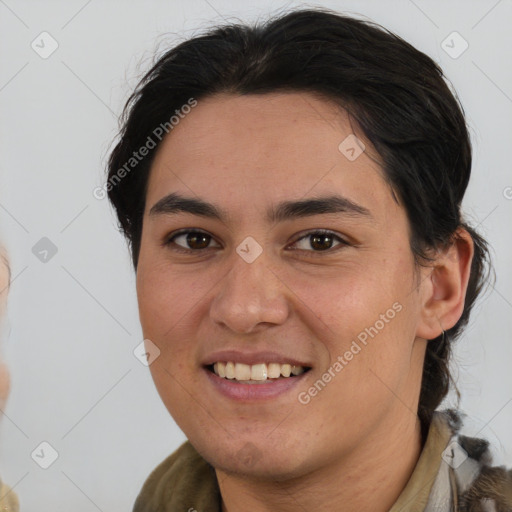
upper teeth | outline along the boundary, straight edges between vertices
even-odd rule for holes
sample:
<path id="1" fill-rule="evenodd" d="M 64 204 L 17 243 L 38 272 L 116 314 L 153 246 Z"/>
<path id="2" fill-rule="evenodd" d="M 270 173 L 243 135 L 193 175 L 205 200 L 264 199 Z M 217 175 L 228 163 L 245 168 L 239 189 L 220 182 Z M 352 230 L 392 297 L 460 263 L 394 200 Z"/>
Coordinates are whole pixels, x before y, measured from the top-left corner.
<path id="1" fill-rule="evenodd" d="M 225 378 L 246 381 L 252 380 L 259 381 L 275 378 L 279 378 L 280 376 L 287 377 L 291 375 L 299 375 L 305 371 L 304 367 L 287 364 L 271 363 L 267 364 L 261 363 L 253 365 L 249 365 L 241 363 L 227 362 L 216 362 L 213 366 L 214 372 L 219 376 Z"/>

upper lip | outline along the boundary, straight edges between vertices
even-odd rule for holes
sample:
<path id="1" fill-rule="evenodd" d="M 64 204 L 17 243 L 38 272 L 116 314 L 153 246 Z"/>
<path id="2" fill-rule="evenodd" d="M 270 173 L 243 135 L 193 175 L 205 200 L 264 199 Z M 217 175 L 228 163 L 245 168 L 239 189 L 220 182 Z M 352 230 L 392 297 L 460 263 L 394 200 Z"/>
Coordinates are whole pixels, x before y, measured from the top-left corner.
<path id="1" fill-rule="evenodd" d="M 224 350 L 215 352 L 207 356 L 202 363 L 204 366 L 208 366 L 218 362 L 232 362 L 253 365 L 261 363 L 270 363 L 289 364 L 296 366 L 311 367 L 312 365 L 306 362 L 297 359 L 293 357 L 289 357 L 285 355 L 270 351 L 250 352 L 242 352 L 238 350 Z"/>

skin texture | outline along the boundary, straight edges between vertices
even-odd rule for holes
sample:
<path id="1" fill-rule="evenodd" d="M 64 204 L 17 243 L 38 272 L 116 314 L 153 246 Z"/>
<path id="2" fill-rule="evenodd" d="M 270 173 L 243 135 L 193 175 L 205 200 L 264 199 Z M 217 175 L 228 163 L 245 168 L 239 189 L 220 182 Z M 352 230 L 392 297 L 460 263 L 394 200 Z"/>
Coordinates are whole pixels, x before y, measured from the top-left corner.
<path id="1" fill-rule="evenodd" d="M 145 337 L 157 345 L 162 353 L 150 366 L 155 385 L 167 409 L 196 449 L 216 468 L 225 512 L 315 509 L 388 511 L 409 479 L 422 448 L 417 409 L 426 342 L 455 324 L 462 312 L 473 250 L 470 235 L 461 230 L 459 242 L 439 254 L 432 268 L 416 267 L 409 243 L 409 225 L 404 209 L 394 200 L 368 140 L 365 152 L 351 162 L 337 147 L 354 130 L 345 113 L 326 100 L 304 92 L 245 96 L 219 95 L 203 99 L 166 137 L 153 162 L 147 193 L 137 278 L 140 318 Z M 210 353 L 221 349 L 256 351 L 271 350 L 309 363 L 312 368 L 298 388 L 262 403 L 238 403 L 220 394 L 210 383 L 201 364 Z M 372 219 L 341 214 L 324 214 L 271 224 L 266 220 L 266 209 L 280 202 L 324 196 L 338 193 L 370 210 Z M 306 406 L 298 401 L 298 393 L 306 391 L 348 350 L 358 334 L 374 324 L 397 302 L 403 307 Z M 150 215 L 151 206 L 171 192 L 215 203 L 229 214 L 224 222 L 187 213 Z M 186 235 L 165 246 L 173 233 L 182 228 L 199 229 L 211 236 L 204 245 L 188 245 Z M 248 235 L 257 241 L 264 251 L 253 263 L 247 263 L 235 250 Z M 307 235 L 321 228 L 349 242 L 344 246 L 334 237 L 322 252 Z M 193 254 L 180 254 L 175 248 L 196 250 Z"/>

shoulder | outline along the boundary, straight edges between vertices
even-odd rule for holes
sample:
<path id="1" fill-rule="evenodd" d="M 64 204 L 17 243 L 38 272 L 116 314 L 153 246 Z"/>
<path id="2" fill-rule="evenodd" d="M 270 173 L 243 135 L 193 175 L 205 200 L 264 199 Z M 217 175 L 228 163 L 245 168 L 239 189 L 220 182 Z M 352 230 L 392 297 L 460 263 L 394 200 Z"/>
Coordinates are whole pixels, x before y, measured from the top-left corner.
<path id="1" fill-rule="evenodd" d="M 218 512 L 219 495 L 216 477 L 213 469 L 201 456 L 188 441 L 187 441 L 155 468 L 146 480 L 135 502 L 133 512 L 170 512 L 175 510 L 186 511 L 195 509 L 207 512 Z"/>

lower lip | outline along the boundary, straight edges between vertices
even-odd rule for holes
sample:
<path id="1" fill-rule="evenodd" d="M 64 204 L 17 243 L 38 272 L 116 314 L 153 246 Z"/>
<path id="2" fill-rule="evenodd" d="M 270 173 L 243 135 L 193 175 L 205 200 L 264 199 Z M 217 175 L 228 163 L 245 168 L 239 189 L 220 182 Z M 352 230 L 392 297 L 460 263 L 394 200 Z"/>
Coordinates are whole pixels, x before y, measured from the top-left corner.
<path id="1" fill-rule="evenodd" d="M 225 396 L 233 400 L 244 401 L 263 400 L 273 398 L 286 393 L 303 381 L 309 371 L 297 376 L 280 379 L 266 383 L 256 384 L 246 384 L 233 380 L 220 377 L 206 368 L 203 368 L 206 373 L 209 380 L 218 391 Z"/>

